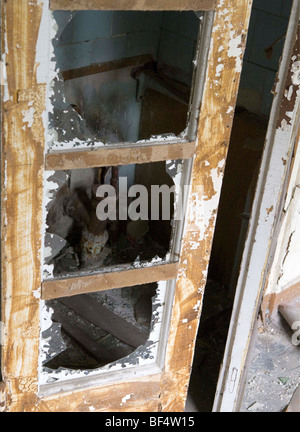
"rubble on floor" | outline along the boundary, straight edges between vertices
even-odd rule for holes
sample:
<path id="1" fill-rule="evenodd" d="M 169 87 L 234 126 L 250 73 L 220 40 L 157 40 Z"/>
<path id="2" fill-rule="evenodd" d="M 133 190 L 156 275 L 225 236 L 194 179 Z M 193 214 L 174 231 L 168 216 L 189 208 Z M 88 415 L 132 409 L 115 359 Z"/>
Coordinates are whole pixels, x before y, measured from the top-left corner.
<path id="1" fill-rule="evenodd" d="M 250 365 L 243 399 L 241 407 L 241 412 L 285 412 L 295 391 L 300 384 L 300 357 L 299 346 L 293 344 L 292 339 L 293 334 L 289 326 L 284 319 L 279 316 L 264 327 L 260 326 L 257 330 L 255 342 L 252 353 L 252 359 Z"/>

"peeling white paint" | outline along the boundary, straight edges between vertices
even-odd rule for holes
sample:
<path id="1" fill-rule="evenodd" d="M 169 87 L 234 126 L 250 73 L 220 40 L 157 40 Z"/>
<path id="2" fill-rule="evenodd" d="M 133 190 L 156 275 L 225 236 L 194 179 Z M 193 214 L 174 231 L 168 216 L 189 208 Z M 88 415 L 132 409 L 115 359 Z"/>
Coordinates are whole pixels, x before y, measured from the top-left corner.
<path id="1" fill-rule="evenodd" d="M 293 85 L 290 85 L 288 90 L 285 90 L 285 94 L 284 92 L 286 98 L 287 98 L 288 101 L 290 101 L 293 93 L 294 88 Z"/>
<path id="2" fill-rule="evenodd" d="M 242 69 L 242 56 L 243 52 L 242 47 L 242 35 L 235 36 L 235 31 L 230 31 L 230 38 L 228 51 L 227 55 L 231 58 L 235 58 L 236 60 L 236 72 L 240 73 Z"/>
<path id="3" fill-rule="evenodd" d="M 291 79 L 293 84 L 293 85 L 298 86 L 300 85 L 300 60 L 293 62 L 291 69 L 292 75 Z"/>
<path id="4" fill-rule="evenodd" d="M 193 310 L 196 310 L 194 311 L 198 312 L 201 304 L 201 300 L 197 300 L 197 302 L 195 306 L 194 305 Z"/>
<path id="5" fill-rule="evenodd" d="M 41 287 L 40 287 L 37 289 L 32 291 L 33 296 L 38 299 L 42 298 L 41 297 Z"/>
<path id="6" fill-rule="evenodd" d="M 126 395 L 122 398 L 122 401 L 120 405 L 122 405 L 126 403 L 134 394 L 135 393 L 130 393 Z"/>
<path id="7" fill-rule="evenodd" d="M 7 81 L 6 66 L 6 59 L 5 61 L 6 54 L 4 53 L 2 54 L 1 67 L 1 73 L 0 82 L 2 87 L 3 85 L 3 99 L 2 97 L 3 102 L 5 102 L 9 100 L 8 85 Z"/>
<path id="8" fill-rule="evenodd" d="M 216 72 L 215 76 L 219 76 L 221 75 L 221 71 L 224 69 L 224 65 L 223 64 L 219 64 L 219 66 L 218 64 L 216 68 Z"/>
<path id="9" fill-rule="evenodd" d="M 46 306 L 46 302 L 42 300 L 41 301 L 41 318 L 40 322 L 41 330 L 40 328 L 41 333 L 42 333 L 51 327 L 53 322 L 52 322 L 51 318 L 53 311 L 53 310 Z M 41 337 L 40 345 L 40 349 L 39 362 L 40 368 L 47 357 L 47 353 L 49 349 L 49 341 L 42 338 Z"/>
<path id="10" fill-rule="evenodd" d="M 38 3 L 43 6 L 43 10 L 42 14 L 40 27 L 37 41 L 36 50 L 36 56 L 35 61 L 37 65 L 36 74 L 38 84 L 46 83 L 49 75 L 50 51 L 45 47 L 49 47 L 50 36 L 49 15 L 49 0 L 42 0 Z"/>
<path id="11" fill-rule="evenodd" d="M 209 199 L 203 194 L 204 189 L 201 185 L 192 193 L 188 216 L 189 220 L 189 225 L 191 228 L 190 238 L 191 237 L 190 245 L 191 249 L 197 249 L 208 234 L 207 229 L 211 223 L 211 219 L 215 213 L 218 206 L 219 196 L 221 189 L 223 175 L 222 171 L 225 163 L 225 159 L 218 162 L 218 167 L 211 169 L 210 176 L 213 182 L 214 192 Z M 193 232 L 196 233 L 193 237 Z"/>
<path id="12" fill-rule="evenodd" d="M 22 111 L 23 117 L 23 123 L 27 123 L 27 127 L 30 128 L 32 127 L 34 120 L 35 109 L 34 107 L 30 107 L 28 110 L 24 110 Z M 23 129 L 25 128 L 23 125 Z M 29 104 L 30 106 L 30 103 Z"/>
<path id="13" fill-rule="evenodd" d="M 0 79 L 1 84 L 3 87 L 3 92 L 2 97 L 3 102 L 7 102 L 10 98 L 8 88 L 7 76 L 6 65 L 6 56 L 8 52 L 7 35 L 6 31 L 4 34 L 4 51 L 1 56 L 1 75 Z"/>

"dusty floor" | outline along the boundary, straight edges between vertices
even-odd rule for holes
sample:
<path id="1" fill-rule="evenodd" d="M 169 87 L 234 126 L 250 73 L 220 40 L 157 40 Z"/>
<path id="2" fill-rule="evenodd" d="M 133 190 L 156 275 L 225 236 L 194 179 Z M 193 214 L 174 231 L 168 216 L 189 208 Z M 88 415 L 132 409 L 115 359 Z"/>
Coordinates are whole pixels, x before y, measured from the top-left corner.
<path id="1" fill-rule="evenodd" d="M 254 344 L 241 408 L 240 412 L 281 412 L 285 411 L 296 389 L 300 384 L 300 345 L 296 346 L 292 342 L 292 330 L 279 315 L 269 325 L 267 329 L 262 330 L 262 326 L 258 325 Z M 198 338 L 186 407 L 186 412 L 210 412 L 212 408 L 219 368 L 218 357 L 221 353 L 216 351 L 215 360 L 207 348 L 204 353 L 203 346 L 203 336 L 198 334 Z M 215 337 L 211 335 L 211 341 Z"/>
<path id="2" fill-rule="evenodd" d="M 292 331 L 282 318 L 278 316 L 278 320 L 274 320 L 268 328 L 262 333 L 259 326 L 257 333 L 255 345 L 252 354 L 252 360 L 249 369 L 247 383 L 241 408 L 241 412 L 283 412 L 287 407 L 295 390 L 300 384 L 300 345 L 297 346 L 292 343 Z"/>

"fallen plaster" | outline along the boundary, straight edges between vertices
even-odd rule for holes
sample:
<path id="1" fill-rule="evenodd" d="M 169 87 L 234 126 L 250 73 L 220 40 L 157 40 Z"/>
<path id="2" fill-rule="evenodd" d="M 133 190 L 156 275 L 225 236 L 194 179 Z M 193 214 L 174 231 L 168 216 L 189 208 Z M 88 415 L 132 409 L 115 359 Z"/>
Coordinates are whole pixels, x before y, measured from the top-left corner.
<path id="1" fill-rule="evenodd" d="M 290 402 L 295 391 L 300 384 L 299 348 L 292 343 L 291 333 L 281 326 L 279 322 L 273 322 L 272 325 L 262 331 L 262 327 L 258 327 L 255 344 L 253 349 L 252 360 L 250 365 L 242 404 L 240 412 L 281 412 L 285 411 Z"/>

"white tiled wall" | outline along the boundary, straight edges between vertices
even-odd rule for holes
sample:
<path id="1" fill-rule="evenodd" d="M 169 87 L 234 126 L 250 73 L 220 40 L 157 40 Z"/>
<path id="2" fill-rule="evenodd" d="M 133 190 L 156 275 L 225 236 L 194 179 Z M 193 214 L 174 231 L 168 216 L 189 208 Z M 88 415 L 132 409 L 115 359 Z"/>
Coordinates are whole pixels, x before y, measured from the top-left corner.
<path id="1" fill-rule="evenodd" d="M 280 56 L 283 48 L 284 38 L 288 23 L 292 0 L 254 0 L 245 54 L 239 94 L 238 103 L 251 111 L 268 116 L 270 111 L 273 97 L 271 93 L 276 77 L 276 73 L 278 69 Z M 268 57 L 264 50 L 272 45 L 274 43 L 272 56 Z"/>
<path id="2" fill-rule="evenodd" d="M 81 11 L 76 14 L 71 22 L 66 26 L 59 39 L 55 51 L 58 67 L 62 70 L 79 68 L 90 64 L 146 54 L 150 54 L 157 59 L 173 68 L 182 70 L 182 77 L 188 84 L 192 74 L 192 61 L 194 56 L 199 26 L 199 18 L 192 12 L 158 12 L 104 11 Z M 58 22 L 62 22 L 63 11 L 53 13 Z"/>

